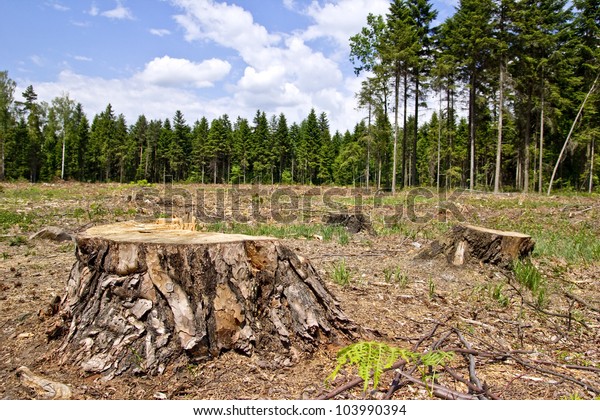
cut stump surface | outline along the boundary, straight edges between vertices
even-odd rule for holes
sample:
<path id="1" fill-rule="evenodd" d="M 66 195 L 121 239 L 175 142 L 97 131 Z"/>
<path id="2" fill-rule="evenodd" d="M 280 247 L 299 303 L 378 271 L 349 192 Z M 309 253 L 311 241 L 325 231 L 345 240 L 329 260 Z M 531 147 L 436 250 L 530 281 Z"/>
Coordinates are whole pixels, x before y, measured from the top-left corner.
<path id="1" fill-rule="evenodd" d="M 309 262 L 272 238 L 197 232 L 175 229 L 170 225 L 138 224 L 129 222 L 91 228 L 76 237 L 76 260 L 68 280 L 67 293 L 62 303 L 62 316 L 71 322 L 60 350 L 62 362 L 79 364 L 84 371 L 111 377 L 127 371 L 157 374 L 178 361 L 184 366 L 191 362 L 218 356 L 222 352 L 233 350 L 248 354 L 256 353 L 274 366 L 292 363 L 302 351 L 314 351 L 319 343 L 356 334 L 357 326 L 346 317 Z"/>
<path id="2" fill-rule="evenodd" d="M 521 233 L 496 230 L 470 225 L 456 225 L 443 240 L 434 242 L 417 255 L 417 258 L 429 259 L 441 254 L 445 255 L 449 263 L 456 265 L 462 265 L 472 260 L 493 264 L 506 268 L 510 267 L 515 260 L 528 256 L 533 250 L 535 243 L 531 236 Z"/>

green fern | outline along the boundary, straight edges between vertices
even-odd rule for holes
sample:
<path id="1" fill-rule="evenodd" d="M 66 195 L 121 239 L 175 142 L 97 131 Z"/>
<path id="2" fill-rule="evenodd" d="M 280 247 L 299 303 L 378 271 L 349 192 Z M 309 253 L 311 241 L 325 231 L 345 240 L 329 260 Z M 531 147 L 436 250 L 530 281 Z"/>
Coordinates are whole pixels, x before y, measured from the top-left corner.
<path id="1" fill-rule="evenodd" d="M 348 364 L 357 366 L 358 370 L 358 376 L 364 380 L 364 391 L 367 391 L 369 379 L 372 373 L 373 381 L 373 387 L 376 388 L 379 382 L 379 378 L 385 369 L 389 369 L 400 357 L 407 361 L 414 360 L 419 355 L 403 349 L 389 346 L 386 344 L 378 342 L 360 342 L 348 346 L 340 350 L 337 355 L 337 364 L 334 370 L 326 381 L 333 381 L 342 367 Z"/>
<path id="2" fill-rule="evenodd" d="M 420 356 L 420 362 L 425 366 L 434 368 L 440 366 L 444 366 L 454 358 L 454 352 L 435 351 L 431 351 L 433 352 L 426 353 Z"/>
<path id="3" fill-rule="evenodd" d="M 368 390 L 369 379 L 372 374 L 374 390 L 378 386 L 381 374 L 388 369 L 398 360 L 403 359 L 408 363 L 412 362 L 425 367 L 430 367 L 434 369 L 439 366 L 443 366 L 453 359 L 454 353 L 450 352 L 436 351 L 423 354 L 417 353 L 404 349 L 387 345 L 380 342 L 371 341 L 367 342 L 361 342 L 350 345 L 340 350 L 337 354 L 337 364 L 333 371 L 328 377 L 326 381 L 330 382 L 334 380 L 343 366 L 350 365 L 356 366 L 358 370 L 358 376 L 364 380 L 364 392 Z"/>

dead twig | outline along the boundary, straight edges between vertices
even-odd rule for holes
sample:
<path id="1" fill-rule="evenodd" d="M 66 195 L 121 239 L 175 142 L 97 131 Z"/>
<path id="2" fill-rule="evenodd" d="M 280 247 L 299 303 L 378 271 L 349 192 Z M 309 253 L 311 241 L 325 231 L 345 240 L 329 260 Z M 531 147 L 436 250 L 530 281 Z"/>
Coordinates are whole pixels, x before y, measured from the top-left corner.
<path id="1" fill-rule="evenodd" d="M 466 357 L 469 362 L 469 374 L 470 382 L 478 389 L 484 389 L 479 379 L 476 374 L 475 369 L 475 357 L 471 354 L 467 354 Z M 455 329 L 455 332 L 461 342 L 468 350 L 472 349 L 471 345 L 467 342 L 459 330 Z M 480 396 L 484 399 L 488 399 L 486 397 Z"/>
<path id="2" fill-rule="evenodd" d="M 478 398 L 473 395 L 467 394 L 444 387 L 436 384 L 428 384 L 423 381 L 412 376 L 402 371 L 398 371 L 401 376 L 405 378 L 410 382 L 424 387 L 432 392 L 432 394 L 439 398 L 451 400 L 477 400 Z"/>
<path id="3" fill-rule="evenodd" d="M 535 362 L 540 364 L 547 365 L 564 368 L 564 369 L 581 370 L 593 372 L 599 372 L 600 374 L 600 368 L 598 368 L 590 366 L 586 366 L 567 364 L 563 364 L 555 362 L 550 361 L 546 361 L 536 360 Z"/>
<path id="4" fill-rule="evenodd" d="M 525 367 L 538 371 L 538 372 L 557 377 L 576 384 L 596 394 L 596 395 L 600 395 L 600 389 L 597 388 L 589 384 L 571 376 L 558 372 L 548 369 L 542 368 L 513 355 L 512 354 L 511 359 Z"/>
<path id="5" fill-rule="evenodd" d="M 525 301 L 525 304 L 539 312 L 540 312 L 546 315 L 562 318 L 567 319 L 570 321 L 574 319 L 573 318 L 571 314 L 561 314 L 547 311 L 534 304 L 530 302 Z M 583 320 L 575 319 L 574 320 L 580 324 L 585 328 L 590 331 L 590 328 Z"/>
<path id="6" fill-rule="evenodd" d="M 461 377 L 458 373 L 448 366 L 444 366 L 444 370 L 451 376 L 456 380 L 466 385 L 473 394 L 477 394 L 484 395 L 491 400 L 497 400 L 500 398 L 495 395 L 491 393 L 487 385 L 484 382 L 483 387 L 479 388 L 471 382 Z"/>
<path id="7" fill-rule="evenodd" d="M 583 299 L 569 292 L 565 292 L 565 296 L 573 300 L 574 300 L 583 306 L 595 312 L 600 313 L 600 308 L 594 306 Z"/>

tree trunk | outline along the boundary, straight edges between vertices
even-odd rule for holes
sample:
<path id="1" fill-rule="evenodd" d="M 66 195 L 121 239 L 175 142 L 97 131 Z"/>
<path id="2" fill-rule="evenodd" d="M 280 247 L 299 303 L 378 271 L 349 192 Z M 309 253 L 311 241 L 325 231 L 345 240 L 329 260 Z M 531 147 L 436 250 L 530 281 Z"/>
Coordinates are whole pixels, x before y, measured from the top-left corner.
<path id="1" fill-rule="evenodd" d="M 539 152 L 538 177 L 539 175 L 538 187 L 539 187 L 538 191 L 541 195 L 543 192 L 543 159 L 544 137 L 544 110 L 545 104 L 544 99 L 544 80 L 542 79 L 541 101 L 540 120 L 540 131 L 539 148 Z"/>
<path id="2" fill-rule="evenodd" d="M 504 88 L 503 84 L 504 82 L 504 67 L 501 63 L 500 68 L 499 95 L 499 104 L 498 127 L 497 149 L 496 154 L 496 162 L 494 184 L 494 193 L 498 194 L 500 192 L 501 170 L 502 141 L 503 131 L 503 126 Z"/>
<path id="3" fill-rule="evenodd" d="M 64 133 L 63 136 L 62 146 L 61 165 L 61 179 L 64 180 L 65 178 L 65 145 L 66 143 Z"/>
<path id="4" fill-rule="evenodd" d="M 471 78 L 470 94 L 469 103 L 469 125 L 470 157 L 469 184 L 469 190 L 474 192 L 475 174 L 475 145 L 476 123 L 475 111 L 476 107 L 475 100 L 476 102 L 476 88 L 475 83 L 476 81 L 475 70 L 472 71 Z"/>
<path id="5" fill-rule="evenodd" d="M 495 230 L 469 225 L 456 225 L 444 240 L 434 242 L 417 255 L 417 258 L 429 259 L 441 254 L 445 255 L 448 262 L 454 265 L 462 265 L 471 260 L 498 265 L 502 267 L 509 268 L 515 260 L 525 257 L 531 253 L 535 243 L 530 236 L 520 233 Z"/>
<path id="6" fill-rule="evenodd" d="M 442 123 L 442 92 L 441 87 L 438 89 L 439 99 L 438 124 L 437 154 L 437 158 L 436 183 L 436 187 L 439 195 L 440 189 L 440 169 L 441 163 L 440 165 L 441 155 L 441 145 Z"/>
<path id="7" fill-rule="evenodd" d="M 523 170 L 522 174 L 523 180 L 523 185 L 522 189 L 523 193 L 528 193 L 529 187 L 529 178 L 530 155 L 529 146 L 530 148 L 532 110 L 532 97 L 533 93 L 530 91 L 527 107 L 526 122 L 526 126 L 524 134 L 524 141 Z"/>
<path id="8" fill-rule="evenodd" d="M 195 232 L 176 227 L 172 224 L 138 224 L 127 222 L 91 228 L 76 238 L 76 260 L 68 281 L 67 293 L 61 305 L 63 318 L 70 319 L 70 329 L 60 349 L 62 363 L 75 363 L 87 372 L 100 374 L 109 378 L 125 372 L 160 374 L 170 365 L 178 366 L 215 357 L 225 351 L 234 350 L 248 355 L 255 353 L 276 366 L 289 364 L 303 351 L 314 351 L 321 342 L 356 334 L 357 326 L 346 317 L 309 262 L 272 238 Z"/>
<path id="9" fill-rule="evenodd" d="M 594 142 L 595 140 L 593 136 L 592 138 L 590 148 L 591 149 L 590 158 L 590 168 L 588 192 L 591 194 L 593 190 L 593 180 L 594 160 L 595 146 Z"/>
<path id="10" fill-rule="evenodd" d="M 408 181 L 407 158 L 407 112 L 408 90 L 408 76 L 406 71 L 404 74 L 404 85 L 403 108 L 403 145 L 402 168 L 403 173 L 402 178 L 403 182 L 402 183 L 404 189 L 409 185 Z"/>
<path id="11" fill-rule="evenodd" d="M 399 91 L 399 81 L 400 77 L 399 73 L 399 69 L 397 67 L 395 76 L 394 97 L 394 138 L 393 143 L 393 160 L 392 175 L 391 184 L 392 194 L 395 194 L 396 190 L 396 183 L 397 161 L 397 155 L 398 133 L 398 113 Z M 404 170 L 404 147 L 403 150 L 403 157 L 402 170 Z"/>
<path id="12" fill-rule="evenodd" d="M 418 174 L 417 167 L 417 154 L 418 132 L 418 122 L 419 118 L 418 114 L 419 110 L 419 72 L 420 71 L 416 70 L 415 81 L 415 125 L 413 131 L 414 136 L 413 141 L 413 148 L 411 156 L 411 186 L 418 186 L 419 184 Z"/>
<path id="13" fill-rule="evenodd" d="M 368 111 L 368 127 L 367 148 L 366 171 L 366 185 L 367 191 L 369 191 L 370 185 L 370 154 L 371 132 L 371 105 L 369 102 Z"/>
<path id="14" fill-rule="evenodd" d="M 578 120 L 582 113 L 586 103 L 589 97 L 592 93 L 595 88 L 596 84 L 600 78 L 600 73 L 599 73 L 593 83 L 582 103 L 577 114 L 564 143 L 555 165 L 553 171 L 549 184 L 547 195 L 550 196 L 552 188 L 554 179 L 559 166 L 562 160 L 565 151 L 575 128 Z"/>
<path id="15" fill-rule="evenodd" d="M 5 179 L 5 141 L 4 137 L 1 138 L 0 151 L 0 181 L 4 181 Z"/>

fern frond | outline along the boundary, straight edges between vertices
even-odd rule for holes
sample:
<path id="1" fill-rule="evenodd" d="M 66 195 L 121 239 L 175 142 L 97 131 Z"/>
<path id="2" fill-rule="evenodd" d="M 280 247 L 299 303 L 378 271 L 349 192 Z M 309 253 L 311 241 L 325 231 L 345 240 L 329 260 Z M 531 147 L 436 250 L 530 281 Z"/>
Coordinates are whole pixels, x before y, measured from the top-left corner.
<path id="1" fill-rule="evenodd" d="M 333 381 L 343 366 L 348 365 L 356 366 L 358 370 L 358 376 L 364 380 L 364 391 L 367 392 L 369 380 L 372 374 L 373 380 L 373 387 L 377 388 L 380 377 L 384 370 L 389 369 L 398 359 L 402 358 L 408 362 L 418 359 L 420 355 L 416 354 L 404 349 L 390 346 L 384 343 L 371 341 L 369 342 L 361 342 L 350 345 L 340 350 L 337 355 L 337 364 L 333 372 L 327 379 L 328 382 Z"/>
<path id="2" fill-rule="evenodd" d="M 453 352 L 435 351 L 431 351 L 433 352 L 426 353 L 420 356 L 420 362 L 425 366 L 431 367 L 444 366 L 455 357 Z"/>

